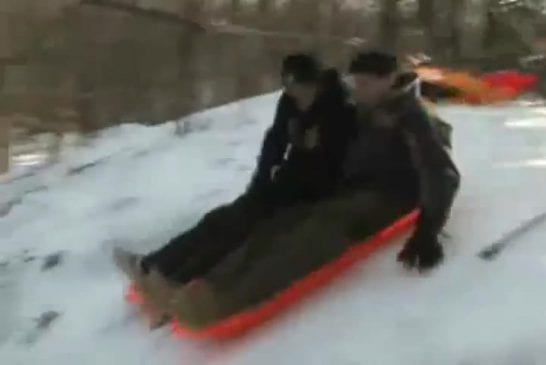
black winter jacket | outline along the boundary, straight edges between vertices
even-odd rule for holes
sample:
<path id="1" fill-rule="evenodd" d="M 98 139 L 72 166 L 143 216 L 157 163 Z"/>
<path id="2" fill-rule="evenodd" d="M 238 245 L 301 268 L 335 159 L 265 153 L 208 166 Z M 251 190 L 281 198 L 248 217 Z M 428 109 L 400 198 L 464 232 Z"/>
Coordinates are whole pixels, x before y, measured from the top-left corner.
<path id="1" fill-rule="evenodd" d="M 333 192 L 342 177 L 342 167 L 349 136 L 355 129 L 354 108 L 349 102 L 348 95 L 336 70 L 325 70 L 322 76 L 319 87 L 319 95 L 307 111 L 299 111 L 291 97 L 283 93 L 278 103 L 273 124 L 266 133 L 255 173 L 249 189 L 261 191 L 275 185 L 275 200 L 285 202 L 306 201 L 319 199 Z M 316 133 L 316 144 L 310 145 L 306 141 L 311 134 Z M 278 172 L 273 180 L 270 173 L 275 166 L 279 167 Z"/>

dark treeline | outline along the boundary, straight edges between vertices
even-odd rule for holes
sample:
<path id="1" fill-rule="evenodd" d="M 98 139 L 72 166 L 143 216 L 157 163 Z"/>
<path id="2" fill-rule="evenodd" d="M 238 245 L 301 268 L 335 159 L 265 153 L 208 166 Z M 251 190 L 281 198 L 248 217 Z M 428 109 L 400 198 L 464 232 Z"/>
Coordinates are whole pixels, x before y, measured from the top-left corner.
<path id="1" fill-rule="evenodd" d="M 328 63 L 344 68 L 352 54 L 361 46 L 388 48 L 401 54 L 424 51 L 441 63 L 481 69 L 522 66 L 522 61 L 542 52 L 546 31 L 541 1 L 439 0 L 277 0 L 84 0 L 2 0 L 0 7 L 0 117 L 39 130 L 91 130 L 122 121 L 157 122 L 187 114 L 199 109 L 275 89 L 278 85 L 277 75 L 280 58 L 289 51 L 309 50 L 320 54 Z"/>

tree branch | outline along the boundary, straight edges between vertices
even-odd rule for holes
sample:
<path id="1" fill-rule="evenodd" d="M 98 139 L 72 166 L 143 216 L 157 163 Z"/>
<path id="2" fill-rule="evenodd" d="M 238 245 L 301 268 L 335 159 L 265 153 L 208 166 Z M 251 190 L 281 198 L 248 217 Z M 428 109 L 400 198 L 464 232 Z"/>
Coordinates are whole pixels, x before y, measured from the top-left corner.
<path id="1" fill-rule="evenodd" d="M 193 31 L 200 32 L 206 32 L 207 28 L 196 21 L 182 17 L 172 13 L 155 9 L 146 9 L 133 5 L 117 2 L 113 0 L 81 0 L 79 5 L 85 5 L 96 6 L 126 13 L 131 15 L 169 23 L 186 27 Z"/>

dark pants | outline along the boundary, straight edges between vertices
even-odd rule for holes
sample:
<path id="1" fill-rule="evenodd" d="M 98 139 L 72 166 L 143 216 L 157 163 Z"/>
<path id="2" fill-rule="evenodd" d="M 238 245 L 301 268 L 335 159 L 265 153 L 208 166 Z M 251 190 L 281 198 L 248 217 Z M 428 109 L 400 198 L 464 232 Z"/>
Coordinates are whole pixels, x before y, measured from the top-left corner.
<path id="1" fill-rule="evenodd" d="M 156 269 L 167 278 L 182 284 L 194 278 L 202 277 L 228 254 L 240 247 L 257 226 L 268 219 L 278 210 L 288 209 L 302 201 L 315 201 L 328 194 L 323 186 L 323 182 L 316 173 L 306 168 L 303 164 L 306 160 L 296 158 L 284 165 L 274 182 L 253 185 L 242 195 L 233 202 L 214 209 L 208 213 L 192 228 L 171 240 L 163 247 L 145 257 L 143 261 L 144 270 Z M 290 216 L 285 222 L 293 220 Z"/>
<path id="2" fill-rule="evenodd" d="M 260 224 L 243 247 L 222 262 L 206 276 L 213 289 L 216 311 L 211 321 L 219 319 L 264 301 L 294 282 L 339 256 L 352 245 L 366 238 L 411 211 L 415 204 L 410 200 L 384 193 L 368 191 L 343 195 L 336 198 L 311 205 L 303 205 L 285 209 L 274 217 Z"/>
<path id="3" fill-rule="evenodd" d="M 145 257 L 142 263 L 144 270 L 156 269 L 167 278 L 181 283 L 185 283 L 194 278 L 203 276 L 223 258 L 242 244 L 257 224 L 266 217 L 272 214 L 274 207 L 270 199 L 261 193 L 247 192 L 229 204 L 223 205 L 207 213 L 194 227 L 169 241 L 167 245 Z"/>

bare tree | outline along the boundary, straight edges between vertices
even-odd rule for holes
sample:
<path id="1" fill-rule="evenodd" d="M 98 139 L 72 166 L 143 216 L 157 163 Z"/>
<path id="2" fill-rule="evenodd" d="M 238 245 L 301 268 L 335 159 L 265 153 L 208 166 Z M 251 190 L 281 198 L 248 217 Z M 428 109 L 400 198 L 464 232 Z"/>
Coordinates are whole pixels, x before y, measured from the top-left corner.
<path id="1" fill-rule="evenodd" d="M 427 51 L 432 53 L 436 53 L 439 46 L 438 37 L 437 21 L 435 21 L 435 13 L 436 11 L 435 0 L 419 0 L 418 11 L 418 17 L 420 21 L 421 25 L 423 29 L 428 47 Z"/>
<path id="2" fill-rule="evenodd" d="M 465 8 L 466 4 L 466 0 L 450 0 L 448 6 L 447 10 L 450 14 L 448 26 L 449 53 L 448 56 L 453 62 L 461 58 L 462 54 L 462 32 L 464 24 Z"/>
<path id="3" fill-rule="evenodd" d="M 399 23 L 398 4 L 398 0 L 383 0 L 382 3 L 379 28 L 379 35 L 378 39 L 382 47 L 389 48 L 396 48 L 396 44 L 398 39 L 399 31 Z"/>

